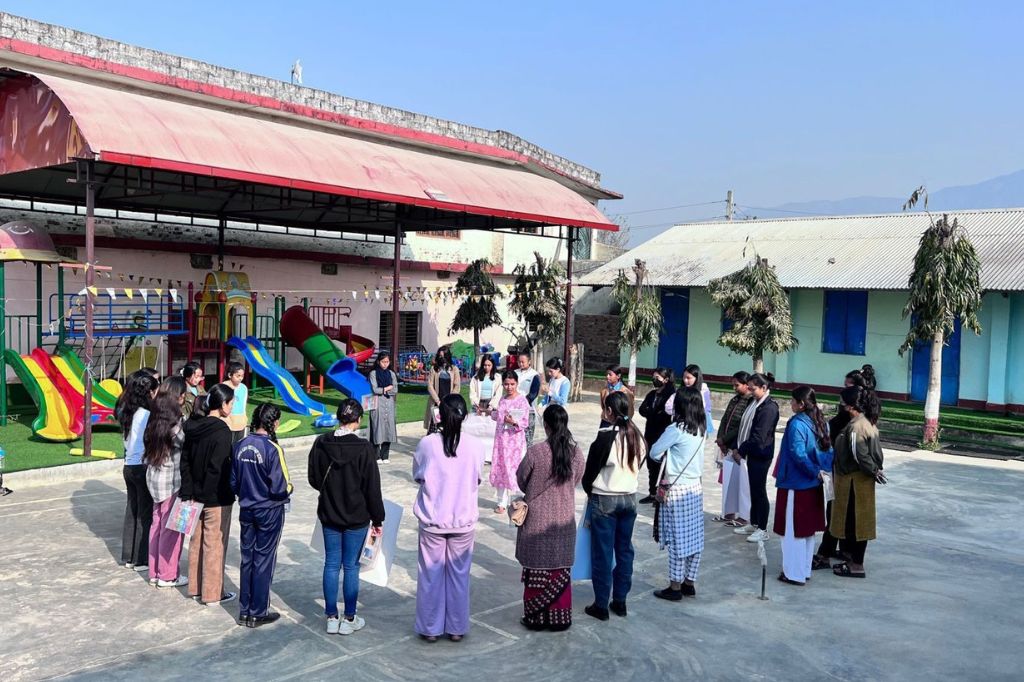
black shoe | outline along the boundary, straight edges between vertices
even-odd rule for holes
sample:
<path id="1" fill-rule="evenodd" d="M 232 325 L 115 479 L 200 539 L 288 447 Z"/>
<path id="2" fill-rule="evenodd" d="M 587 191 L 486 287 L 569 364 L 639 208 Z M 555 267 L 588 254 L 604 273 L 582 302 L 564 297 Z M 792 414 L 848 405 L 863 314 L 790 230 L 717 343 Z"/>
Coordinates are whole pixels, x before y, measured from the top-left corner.
<path id="1" fill-rule="evenodd" d="M 610 617 L 608 609 L 603 609 L 596 606 L 596 604 L 593 604 L 585 607 L 584 612 L 588 615 L 602 621 L 608 621 Z"/>
<path id="2" fill-rule="evenodd" d="M 684 582 L 681 587 L 682 596 L 691 598 L 696 596 L 695 586 L 692 584 L 688 584 Z"/>
<path id="3" fill-rule="evenodd" d="M 669 587 L 661 590 L 654 591 L 653 594 L 656 598 L 672 601 L 681 601 L 683 597 L 683 590 L 674 590 Z"/>
<path id="4" fill-rule="evenodd" d="M 526 617 L 520 619 L 520 624 L 524 627 L 532 631 L 542 631 L 548 629 L 548 626 L 542 623 L 532 623 L 526 620 Z"/>
<path id="5" fill-rule="evenodd" d="M 269 611 L 266 615 L 262 616 L 250 617 L 247 626 L 250 628 L 254 628 L 275 622 L 280 619 L 281 613 Z"/>
<path id="6" fill-rule="evenodd" d="M 568 630 L 571 626 L 571 623 L 567 624 L 555 625 L 550 625 L 547 629 L 551 632 L 560 632 Z"/>
<path id="7" fill-rule="evenodd" d="M 609 609 L 612 613 L 614 613 L 618 616 L 623 617 L 627 617 L 627 609 L 625 601 L 614 601 L 614 600 L 610 602 Z"/>
<path id="8" fill-rule="evenodd" d="M 639 500 L 640 505 L 641 504 L 653 504 L 655 501 L 655 497 L 651 495 L 649 495 Z"/>
<path id="9" fill-rule="evenodd" d="M 253 627 L 249 623 L 252 618 L 251 616 L 246 616 L 240 615 L 236 621 L 239 626 L 244 626 Z"/>

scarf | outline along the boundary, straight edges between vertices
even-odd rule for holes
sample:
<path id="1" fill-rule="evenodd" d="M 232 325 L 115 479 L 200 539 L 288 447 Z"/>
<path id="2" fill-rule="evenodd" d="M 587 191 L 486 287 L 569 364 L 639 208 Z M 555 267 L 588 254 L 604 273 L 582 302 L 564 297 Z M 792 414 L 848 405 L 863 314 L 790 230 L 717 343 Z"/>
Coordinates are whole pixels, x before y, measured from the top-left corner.
<path id="1" fill-rule="evenodd" d="M 378 388 L 384 388 L 392 385 L 392 372 L 388 369 L 379 368 L 375 370 L 375 376 Z"/>
<path id="2" fill-rule="evenodd" d="M 614 384 L 607 384 L 607 388 L 609 392 L 614 392 L 623 391 L 624 385 L 621 380 Z"/>
<path id="3" fill-rule="evenodd" d="M 770 397 L 770 391 L 766 391 L 763 397 L 759 400 L 752 401 L 745 411 L 741 419 L 740 427 L 737 444 L 741 444 L 749 438 L 752 428 L 752 424 L 757 408 Z"/>

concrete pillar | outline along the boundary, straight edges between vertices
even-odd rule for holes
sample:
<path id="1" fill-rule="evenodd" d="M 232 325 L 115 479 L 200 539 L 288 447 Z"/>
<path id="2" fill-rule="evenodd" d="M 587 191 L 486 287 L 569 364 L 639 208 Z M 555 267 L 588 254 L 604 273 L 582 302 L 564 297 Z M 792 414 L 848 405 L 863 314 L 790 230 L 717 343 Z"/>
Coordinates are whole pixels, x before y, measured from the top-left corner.
<path id="1" fill-rule="evenodd" d="M 988 380 L 986 398 L 986 404 L 1002 406 L 1008 404 L 1008 356 L 1010 343 L 1010 324 L 1011 308 L 1009 298 L 1001 293 L 994 292 L 985 297 L 984 305 L 989 307 L 990 313 L 989 329 L 985 330 L 990 340 L 989 351 Z"/>

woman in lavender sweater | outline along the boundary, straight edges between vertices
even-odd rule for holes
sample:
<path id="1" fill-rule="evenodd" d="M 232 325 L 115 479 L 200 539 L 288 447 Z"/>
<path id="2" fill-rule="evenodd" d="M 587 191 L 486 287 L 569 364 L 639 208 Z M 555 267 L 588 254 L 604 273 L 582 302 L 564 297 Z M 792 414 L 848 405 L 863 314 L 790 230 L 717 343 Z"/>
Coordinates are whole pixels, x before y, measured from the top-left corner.
<path id="1" fill-rule="evenodd" d="M 440 431 L 423 438 L 418 445 L 413 462 L 413 478 L 420 486 L 413 512 L 419 521 L 419 548 L 415 631 L 426 640 L 433 642 L 446 633 L 452 641 L 460 641 L 469 629 L 470 602 L 469 585 L 476 523 L 478 519 L 478 491 L 484 454 L 483 445 L 472 436 L 461 434 L 462 424 L 467 415 L 467 406 L 462 396 L 454 392 L 440 401 Z"/>

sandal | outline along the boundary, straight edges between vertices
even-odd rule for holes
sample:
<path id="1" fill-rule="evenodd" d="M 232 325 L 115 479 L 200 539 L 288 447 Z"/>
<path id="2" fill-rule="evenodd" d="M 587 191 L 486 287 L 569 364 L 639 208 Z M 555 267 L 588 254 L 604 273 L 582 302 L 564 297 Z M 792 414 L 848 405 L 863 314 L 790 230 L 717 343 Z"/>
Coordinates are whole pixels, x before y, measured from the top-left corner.
<path id="1" fill-rule="evenodd" d="M 836 576 L 854 578 L 866 578 L 866 572 L 863 571 L 859 572 L 852 571 L 848 563 L 843 562 L 833 567 L 833 572 Z"/>
<path id="2" fill-rule="evenodd" d="M 717 522 L 727 522 L 732 520 L 734 520 L 726 516 L 721 515 L 717 515 L 712 518 L 712 521 Z"/>
<path id="3" fill-rule="evenodd" d="M 736 528 L 743 527 L 747 525 L 746 523 L 736 519 L 730 519 L 725 522 L 724 526 Z"/>
<path id="4" fill-rule="evenodd" d="M 829 559 L 818 555 L 814 555 L 812 562 L 812 570 L 816 570 L 831 569 L 832 565 Z"/>
<path id="5" fill-rule="evenodd" d="M 805 583 L 789 579 L 784 573 L 780 573 L 777 579 L 781 582 L 797 586 L 804 586 Z"/>

